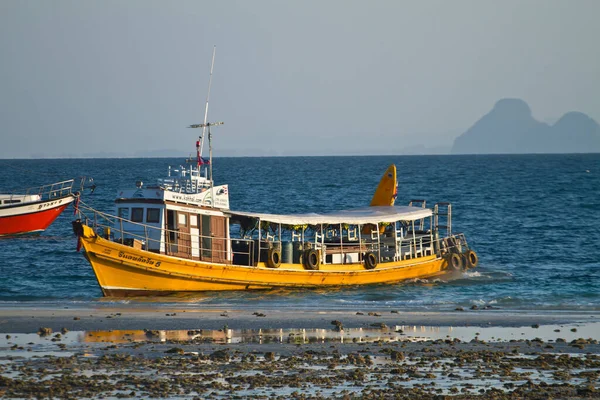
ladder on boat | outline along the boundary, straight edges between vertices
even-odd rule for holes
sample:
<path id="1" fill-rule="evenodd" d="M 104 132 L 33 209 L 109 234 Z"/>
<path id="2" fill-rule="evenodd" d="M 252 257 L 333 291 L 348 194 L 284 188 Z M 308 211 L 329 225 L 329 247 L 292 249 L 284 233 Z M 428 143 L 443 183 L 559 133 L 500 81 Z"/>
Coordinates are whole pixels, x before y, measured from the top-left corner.
<path id="1" fill-rule="evenodd" d="M 452 207 L 450 203 L 446 202 L 439 202 L 434 205 L 434 220 L 435 228 L 438 234 L 440 229 L 444 229 L 446 232 L 446 237 L 450 237 L 452 233 L 451 218 L 451 213 Z M 440 224 L 440 219 L 443 221 Z"/>
<path id="2" fill-rule="evenodd" d="M 451 236 L 452 229 L 451 222 L 451 214 L 452 208 L 450 202 L 439 202 L 435 203 L 433 211 L 434 215 L 434 243 L 436 248 L 435 251 L 437 255 L 442 249 L 442 243 L 440 242 L 441 238 L 447 238 Z M 440 230 L 445 230 L 445 235 L 441 235 Z M 443 248 L 447 250 L 446 246 Z"/>

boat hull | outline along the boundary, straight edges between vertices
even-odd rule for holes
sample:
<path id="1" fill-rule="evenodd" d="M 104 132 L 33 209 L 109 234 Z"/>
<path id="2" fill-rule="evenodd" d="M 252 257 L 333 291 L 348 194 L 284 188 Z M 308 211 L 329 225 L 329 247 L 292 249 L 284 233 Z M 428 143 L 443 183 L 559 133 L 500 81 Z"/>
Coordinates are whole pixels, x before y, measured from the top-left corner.
<path id="1" fill-rule="evenodd" d="M 447 260 L 433 256 L 422 257 L 418 259 L 379 264 L 374 270 L 366 270 L 362 264 L 322 265 L 320 269 L 315 271 L 306 270 L 295 264 L 283 264 L 277 269 L 268 268 L 262 263 L 255 267 L 211 263 L 191 260 L 168 256 L 137 249 L 107 240 L 94 234 L 90 227 L 83 225 L 84 233 L 79 236 L 87 258 L 93 269 L 104 295 L 110 297 L 161 295 L 186 292 L 220 291 L 229 290 L 253 290 L 283 288 L 318 288 L 373 284 L 394 283 L 410 279 L 434 277 L 447 273 L 448 265 Z"/>
<path id="2" fill-rule="evenodd" d="M 16 235 L 42 232 L 50 226 L 54 221 L 75 198 L 72 194 L 64 197 L 55 199 L 15 205 L 0 208 L 0 236 Z"/>

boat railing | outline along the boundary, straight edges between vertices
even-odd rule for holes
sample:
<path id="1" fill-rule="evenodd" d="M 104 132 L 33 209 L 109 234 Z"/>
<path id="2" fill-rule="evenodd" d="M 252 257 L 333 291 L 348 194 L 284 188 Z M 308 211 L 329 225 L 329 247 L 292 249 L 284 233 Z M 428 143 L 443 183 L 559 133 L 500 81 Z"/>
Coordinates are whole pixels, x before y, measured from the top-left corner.
<path id="1" fill-rule="evenodd" d="M 166 178 L 160 178 L 157 182 L 159 186 L 165 187 L 172 191 L 182 193 L 198 193 L 204 190 L 212 188 L 212 182 L 202 175 L 200 171 L 193 168 L 187 169 L 181 165 L 178 169 L 169 169 L 169 176 Z M 176 174 L 170 175 L 172 170 Z"/>
<path id="2" fill-rule="evenodd" d="M 437 242 L 437 246 L 442 256 L 448 253 L 455 253 L 462 254 L 470 249 L 464 233 L 457 233 L 443 238 L 438 238 Z"/>
<path id="3" fill-rule="evenodd" d="M 430 231 L 406 232 L 402 235 L 396 235 L 392 232 L 387 232 L 383 234 L 378 234 L 377 230 L 361 234 L 357 228 L 356 236 L 342 237 L 331 234 L 325 234 L 324 238 L 319 234 L 315 235 L 314 241 L 306 242 L 310 244 L 311 248 L 315 248 L 321 252 L 323 262 L 329 264 L 339 264 L 361 262 L 365 253 L 370 252 L 374 253 L 380 262 L 389 262 L 413 259 L 425 256 L 431 256 L 437 254 L 434 244 L 434 237 Z M 278 241 L 276 239 L 272 244 L 277 245 Z M 294 234 L 291 241 L 294 242 Z"/>
<path id="4" fill-rule="evenodd" d="M 72 193 L 73 183 L 74 185 L 74 179 L 63 181 L 45 185 L 27 188 L 17 193 L 11 193 L 5 199 L 6 203 L 10 203 L 15 199 L 19 199 L 19 202 L 24 202 L 42 200 L 49 200 L 64 197 Z"/>
<path id="5" fill-rule="evenodd" d="M 254 265 L 258 246 L 250 239 L 231 239 L 209 235 L 194 234 L 177 229 L 167 229 L 138 222 L 134 222 L 125 218 L 98 211 L 81 202 L 78 207 L 79 219 L 86 225 L 91 226 L 96 234 L 106 239 L 138 249 L 177 257 L 202 261 L 224 263 L 230 263 L 234 262 L 239 265 Z"/>
<path id="6" fill-rule="evenodd" d="M 407 232 L 406 235 L 395 238 L 395 242 L 397 251 L 395 255 L 397 260 L 403 260 L 412 259 L 425 256 L 430 256 L 435 254 L 434 240 L 431 232 L 427 231 L 416 233 Z M 393 249 L 390 247 L 395 243 L 383 240 L 384 247 L 389 248 L 388 255 Z"/>
<path id="7" fill-rule="evenodd" d="M 458 233 L 451 236 L 455 238 L 456 244 L 456 248 L 457 252 L 462 253 L 463 253 L 470 249 L 465 236 L 463 233 Z"/>
<path id="8" fill-rule="evenodd" d="M 196 233 L 192 234 L 189 229 L 161 228 L 94 210 L 81 202 L 79 209 L 82 221 L 93 228 L 97 234 L 107 239 L 140 249 L 186 259 L 250 266 L 255 266 L 267 260 L 269 249 L 276 247 L 283 251 L 285 243 L 273 237 L 254 238 L 250 237 L 228 238 Z M 301 248 L 305 249 L 308 243 L 320 252 L 324 264 L 340 264 L 362 262 L 365 253 L 371 252 L 375 253 L 379 263 L 408 260 L 427 256 L 442 255 L 450 251 L 463 253 L 468 247 L 466 239 L 462 233 L 439 239 L 429 231 L 414 232 L 409 231 L 400 236 L 392 234 L 358 234 L 357 240 L 338 240 L 334 237 L 329 237 L 325 240 L 319 236 L 317 241 L 304 242 Z M 289 245 L 295 242 L 289 241 Z"/>

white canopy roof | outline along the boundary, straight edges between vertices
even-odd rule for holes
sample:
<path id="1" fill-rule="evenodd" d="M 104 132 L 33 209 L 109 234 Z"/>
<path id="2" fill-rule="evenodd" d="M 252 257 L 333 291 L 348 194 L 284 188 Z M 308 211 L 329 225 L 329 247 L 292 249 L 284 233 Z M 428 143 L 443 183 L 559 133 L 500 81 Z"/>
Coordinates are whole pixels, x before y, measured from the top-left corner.
<path id="1" fill-rule="evenodd" d="M 375 206 L 324 213 L 291 214 L 286 215 L 244 212 L 230 211 L 231 216 L 239 215 L 247 217 L 258 218 L 263 221 L 293 225 L 301 225 L 338 224 L 342 223 L 353 224 L 376 224 L 380 222 L 410 221 L 422 219 L 432 215 L 431 209 L 416 207 L 402 206 L 398 207 L 392 206 Z"/>

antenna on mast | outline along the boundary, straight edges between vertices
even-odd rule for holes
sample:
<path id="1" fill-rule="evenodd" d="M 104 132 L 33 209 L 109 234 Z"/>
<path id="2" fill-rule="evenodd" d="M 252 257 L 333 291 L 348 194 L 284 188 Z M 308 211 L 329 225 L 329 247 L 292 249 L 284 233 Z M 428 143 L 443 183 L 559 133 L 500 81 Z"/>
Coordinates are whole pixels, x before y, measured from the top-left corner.
<path id="1" fill-rule="evenodd" d="M 201 124 L 194 124 L 189 126 L 189 128 L 202 128 L 202 132 L 199 139 L 196 143 L 197 153 L 197 166 L 199 167 L 205 162 L 202 160 L 202 156 L 204 141 L 205 134 L 207 126 L 209 129 L 209 145 L 211 148 L 210 144 L 212 137 L 210 131 L 210 127 L 220 125 L 224 124 L 221 122 L 210 123 L 207 121 L 209 100 L 212 81 L 212 77 L 214 65 L 216 49 L 214 45 L 213 50 L 210 73 L 206 103 L 205 107 L 204 122 Z M 210 179 L 212 182 L 212 151 L 208 160 L 211 165 Z"/>
<path id="2" fill-rule="evenodd" d="M 216 49 L 216 44 L 213 48 L 213 53 L 212 57 L 210 73 L 209 80 L 207 96 L 205 108 L 204 121 L 204 125 L 202 132 L 202 138 L 204 138 L 205 133 L 206 129 L 208 110 L 209 100 L 211 87 L 212 79 L 214 64 Z M 202 141 L 200 149 L 200 154 L 202 154 L 203 146 L 203 141 Z"/>

